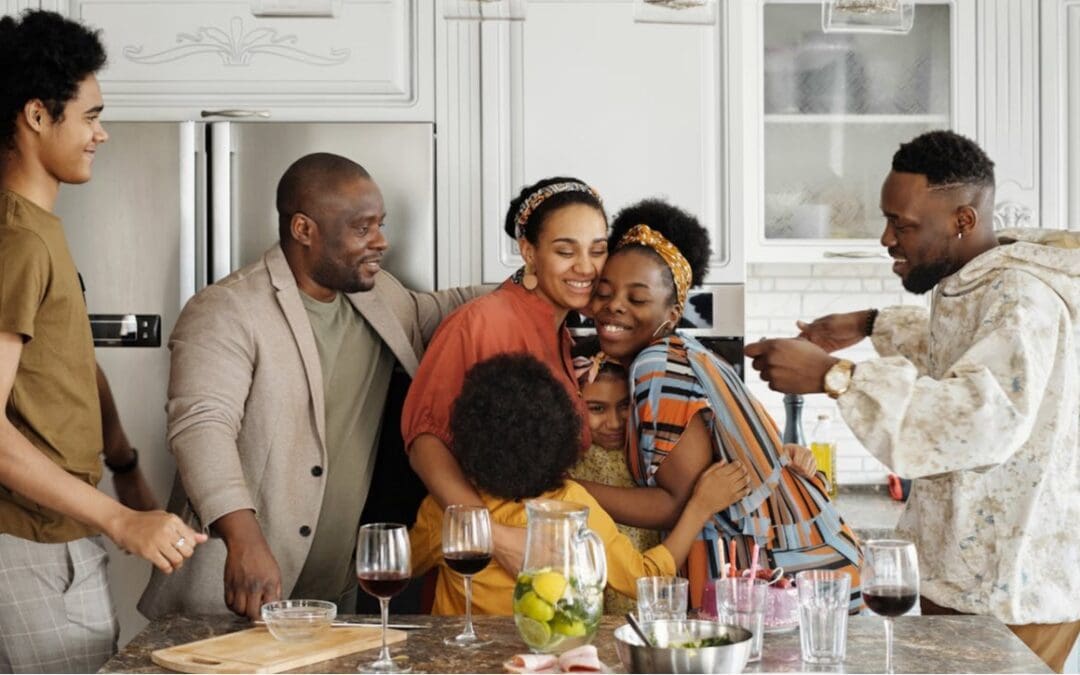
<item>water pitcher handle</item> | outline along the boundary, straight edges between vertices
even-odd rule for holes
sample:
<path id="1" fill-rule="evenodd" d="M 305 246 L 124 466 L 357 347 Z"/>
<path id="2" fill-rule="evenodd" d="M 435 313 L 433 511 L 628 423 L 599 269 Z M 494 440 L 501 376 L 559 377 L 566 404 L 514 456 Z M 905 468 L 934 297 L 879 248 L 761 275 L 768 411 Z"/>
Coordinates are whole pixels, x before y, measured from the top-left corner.
<path id="1" fill-rule="evenodd" d="M 607 578 L 606 563 L 606 555 L 604 545 L 599 536 L 592 529 L 585 528 L 579 533 L 578 543 L 583 545 L 586 551 L 586 554 L 597 574 L 600 589 L 602 590 L 606 585 Z"/>

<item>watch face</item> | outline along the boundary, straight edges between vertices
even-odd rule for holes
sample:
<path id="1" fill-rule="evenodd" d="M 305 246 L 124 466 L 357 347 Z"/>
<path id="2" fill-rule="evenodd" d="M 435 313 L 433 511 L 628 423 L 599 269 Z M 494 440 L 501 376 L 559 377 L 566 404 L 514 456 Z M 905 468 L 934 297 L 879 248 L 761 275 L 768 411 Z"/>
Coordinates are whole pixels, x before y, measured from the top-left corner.
<path id="1" fill-rule="evenodd" d="M 826 374 L 825 381 L 826 389 L 834 393 L 842 393 L 849 385 L 851 376 L 850 370 L 844 367 L 842 363 L 835 364 Z"/>

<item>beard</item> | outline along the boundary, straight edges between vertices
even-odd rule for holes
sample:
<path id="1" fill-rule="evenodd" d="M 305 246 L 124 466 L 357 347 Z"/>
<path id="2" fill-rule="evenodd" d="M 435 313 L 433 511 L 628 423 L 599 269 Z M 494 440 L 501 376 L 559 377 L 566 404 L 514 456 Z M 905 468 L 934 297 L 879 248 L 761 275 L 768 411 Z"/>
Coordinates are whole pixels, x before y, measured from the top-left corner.
<path id="1" fill-rule="evenodd" d="M 367 279 L 362 276 L 360 270 L 356 268 L 351 268 L 339 261 L 323 257 L 316 265 L 311 272 L 312 279 L 325 288 L 331 289 L 344 293 L 366 292 L 372 289 L 374 285 L 374 279 Z"/>
<path id="2" fill-rule="evenodd" d="M 953 272 L 953 266 L 950 261 L 942 259 L 926 264 L 912 267 L 907 276 L 902 279 L 902 286 L 909 292 L 915 294 L 924 294 L 932 289 L 944 278 Z"/>

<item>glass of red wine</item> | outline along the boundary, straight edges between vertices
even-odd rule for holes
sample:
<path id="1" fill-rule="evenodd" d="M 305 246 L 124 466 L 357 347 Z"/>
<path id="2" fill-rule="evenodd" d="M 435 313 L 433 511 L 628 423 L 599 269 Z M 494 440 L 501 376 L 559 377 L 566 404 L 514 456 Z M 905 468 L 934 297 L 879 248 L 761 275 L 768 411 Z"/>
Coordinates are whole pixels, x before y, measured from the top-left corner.
<path id="1" fill-rule="evenodd" d="M 913 608 L 919 596 L 919 573 L 916 549 L 913 543 L 901 540 L 868 540 L 863 547 L 864 556 L 860 576 L 862 588 L 862 596 L 868 608 L 875 613 L 884 617 L 886 637 L 886 672 L 893 673 L 893 619 L 904 614 Z"/>
<path id="2" fill-rule="evenodd" d="M 490 644 L 491 640 L 484 640 L 478 637 L 473 629 L 471 606 L 471 577 L 486 568 L 492 559 L 493 547 L 489 511 L 483 507 L 460 505 L 451 505 L 446 508 L 443 521 L 442 546 L 444 560 L 450 569 L 463 576 L 466 606 L 466 624 L 462 633 L 444 641 L 447 645 L 472 648 Z"/>
<path id="3" fill-rule="evenodd" d="M 411 668 L 406 657 L 391 658 L 386 642 L 386 636 L 390 598 L 398 594 L 406 588 L 411 578 L 410 548 L 408 530 L 404 525 L 389 523 L 376 523 L 360 526 L 357 543 L 356 569 L 359 586 L 367 593 L 377 598 L 380 602 L 382 625 L 382 648 L 376 661 L 361 666 L 360 672 L 391 673 L 409 672 Z"/>

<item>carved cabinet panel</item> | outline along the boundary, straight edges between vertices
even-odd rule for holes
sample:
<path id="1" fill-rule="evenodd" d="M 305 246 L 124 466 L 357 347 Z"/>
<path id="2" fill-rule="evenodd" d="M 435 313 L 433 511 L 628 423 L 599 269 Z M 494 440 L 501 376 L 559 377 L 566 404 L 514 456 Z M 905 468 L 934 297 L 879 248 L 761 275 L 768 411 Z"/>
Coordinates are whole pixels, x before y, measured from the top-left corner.
<path id="1" fill-rule="evenodd" d="M 197 117 L 205 110 L 236 108 L 266 110 L 276 119 L 408 119 L 429 121 L 433 117 L 432 94 L 433 7 L 423 0 L 332 0 L 294 4 L 314 16 L 281 15 L 259 9 L 282 4 L 244 0 L 72 0 L 70 13 L 89 25 L 101 29 L 109 56 L 109 66 L 100 76 L 112 118 L 143 119 L 181 119 Z"/>

